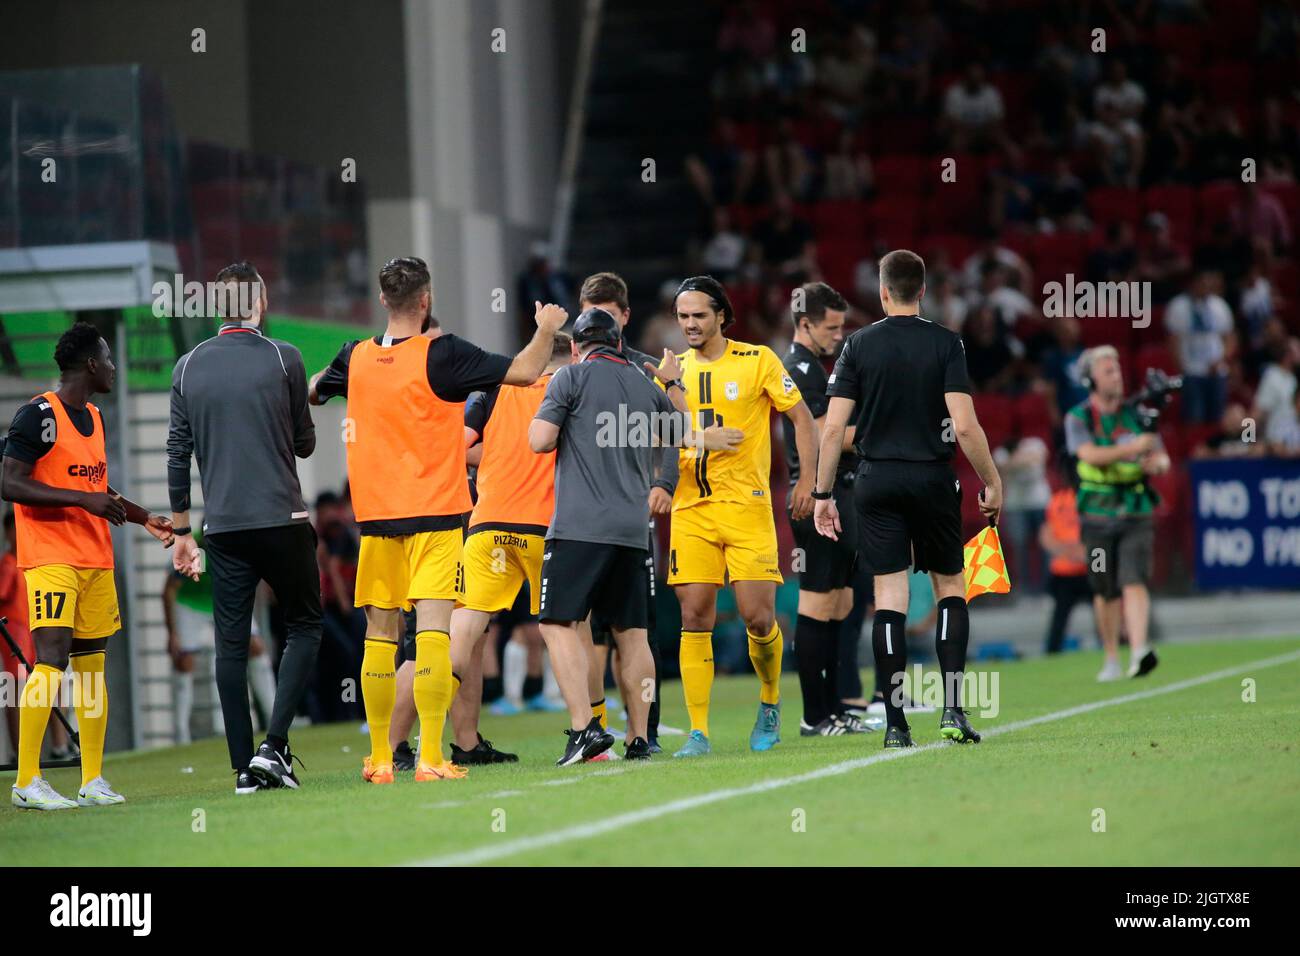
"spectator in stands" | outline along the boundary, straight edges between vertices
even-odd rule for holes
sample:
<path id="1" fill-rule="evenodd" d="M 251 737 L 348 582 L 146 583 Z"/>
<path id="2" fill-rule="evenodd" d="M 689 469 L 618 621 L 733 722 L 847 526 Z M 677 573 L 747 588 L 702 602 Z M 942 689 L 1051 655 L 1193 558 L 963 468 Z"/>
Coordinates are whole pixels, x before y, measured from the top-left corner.
<path id="1" fill-rule="evenodd" d="M 1043 523 L 1039 530 L 1039 542 L 1045 554 L 1050 555 L 1047 591 L 1054 600 L 1045 645 L 1046 654 L 1058 653 L 1063 649 L 1067 626 L 1073 608 L 1079 603 L 1090 604 L 1092 593 L 1087 578 L 1086 554 L 1081 541 L 1080 519 L 1077 508 L 1074 468 L 1069 455 L 1061 455 L 1060 466 L 1067 483 L 1051 495 Z"/>
<path id="2" fill-rule="evenodd" d="M 824 158 L 823 197 L 827 199 L 862 199 L 870 195 L 874 187 L 874 171 L 871 158 L 865 147 L 861 133 L 850 127 L 843 127 L 838 134 L 836 148 Z"/>
<path id="3" fill-rule="evenodd" d="M 534 316 L 534 303 L 538 301 L 545 302 L 570 302 L 571 283 L 568 276 L 551 265 L 549 247 L 546 242 L 538 241 L 532 244 L 526 267 L 519 276 L 516 284 L 518 317 L 522 340 L 527 341 L 535 327 Z"/>
<path id="4" fill-rule="evenodd" d="M 753 0 L 742 0 L 729 6 L 727 15 L 720 29 L 717 47 L 721 53 L 742 53 L 755 60 L 763 60 L 773 54 L 775 48 L 776 32 L 775 25 L 767 11 Z"/>
<path id="5" fill-rule="evenodd" d="M 1204 182 L 1219 179 L 1239 179 L 1241 172 L 1241 160 L 1247 153 L 1248 146 L 1232 106 L 1222 104 L 1211 110 L 1203 129 L 1197 137 L 1193 149 L 1194 167 L 1198 180 Z"/>
<path id="6" fill-rule="evenodd" d="M 1015 377 L 1017 361 L 1023 351 L 1023 346 L 1007 332 L 998 320 L 991 306 L 984 302 L 969 313 L 962 332 L 969 376 L 977 391 L 996 392 L 1009 386 Z"/>
<path id="7" fill-rule="evenodd" d="M 1132 226 L 1126 222 L 1112 222 L 1106 229 L 1104 243 L 1089 254 L 1085 270 L 1086 278 L 1093 282 L 1105 282 L 1128 281 L 1135 278 L 1137 267 L 1137 253 Z"/>
<path id="8" fill-rule="evenodd" d="M 817 60 L 816 74 L 819 87 L 829 113 L 843 123 L 854 123 L 860 118 L 864 104 L 866 90 L 876 71 L 876 36 L 866 27 L 859 24 L 846 36 L 836 31 L 826 36 L 826 52 Z"/>
<path id="9" fill-rule="evenodd" d="M 1067 316 L 1056 320 L 1053 325 L 1056 340 L 1055 344 L 1044 351 L 1040 360 L 1042 374 L 1053 390 L 1057 410 L 1062 417 L 1067 411 L 1087 398 L 1087 390 L 1080 380 L 1078 362 L 1083 353 L 1080 325 L 1077 319 Z"/>
<path id="10" fill-rule="evenodd" d="M 725 117 L 717 122 L 710 144 L 701 152 L 688 155 L 685 161 L 687 177 L 706 208 L 711 209 L 718 205 L 732 205 L 749 199 L 757 171 L 757 158 L 752 150 L 742 145 L 735 122 Z M 568 301 L 564 299 L 548 298 L 540 301 Z"/>
<path id="11" fill-rule="evenodd" d="M 1163 305 L 1175 296 L 1183 286 L 1192 263 L 1185 250 L 1175 242 L 1167 216 L 1159 212 L 1152 212 L 1146 218 L 1143 225 L 1143 239 L 1138 251 L 1137 276 L 1139 280 L 1151 283 L 1153 305 Z"/>
<path id="12" fill-rule="evenodd" d="M 1145 186 L 1188 182 L 1192 179 L 1191 164 L 1191 141 L 1186 128 L 1173 104 L 1166 102 L 1160 106 L 1154 127 L 1148 139 L 1145 166 L 1142 173 L 1142 181 Z"/>
<path id="13" fill-rule="evenodd" d="M 1172 53 L 1166 53 L 1161 57 L 1155 73 L 1148 85 L 1150 91 L 1147 99 L 1148 117 L 1158 117 L 1168 109 L 1172 120 L 1184 131 L 1191 127 L 1198 98 L 1195 87 L 1185 75 L 1177 56 Z"/>
<path id="14" fill-rule="evenodd" d="M 944 95 L 943 114 L 939 124 L 945 133 L 949 149 L 959 152 L 984 150 L 1005 142 L 1002 127 L 1005 111 L 1002 96 L 996 87 L 987 80 L 983 65 L 972 61 L 966 68 L 963 79 L 949 86 Z"/>
<path id="15" fill-rule="evenodd" d="M 1027 167 L 1023 151 L 1017 150 L 1008 155 L 1002 165 L 990 171 L 990 222 L 1001 229 L 1009 224 L 1030 226 L 1038 213 L 1036 195 L 1039 185 L 1039 176 Z"/>
<path id="16" fill-rule="evenodd" d="M 1258 439 L 1258 434 L 1255 440 L 1247 440 L 1247 407 L 1239 403 L 1229 403 L 1220 419 L 1217 430 L 1202 441 L 1193 451 L 1193 458 L 1221 458 L 1255 457 L 1263 455 L 1266 451 L 1266 445 Z"/>
<path id="17" fill-rule="evenodd" d="M 1275 156 L 1288 160 L 1292 169 L 1300 160 L 1300 131 L 1294 121 L 1287 120 L 1281 99 L 1275 95 L 1264 100 L 1254 150 L 1254 155 L 1270 157 Z"/>
<path id="18" fill-rule="evenodd" d="M 1115 186 L 1137 188 L 1145 157 L 1145 133 L 1136 121 L 1123 115 L 1113 102 L 1105 100 L 1098 105 L 1094 121 L 1081 128 L 1084 143 L 1090 147 L 1096 155 L 1099 170 L 1105 183 Z"/>
<path id="19" fill-rule="evenodd" d="M 1170 301 L 1165 313 L 1165 325 L 1172 338 L 1176 357 L 1184 378 L 1182 397 L 1184 418 L 1188 423 L 1210 423 L 1220 420 L 1226 401 L 1227 381 L 1227 361 L 1233 342 L 1233 316 L 1230 307 L 1215 290 L 1221 280 L 1213 272 L 1203 271 L 1195 276 L 1187 291 Z"/>
<path id="20" fill-rule="evenodd" d="M 1277 439 L 1268 448 L 1269 453 L 1276 456 L 1289 458 L 1300 457 L 1300 390 L 1297 390 L 1293 407 L 1293 424 L 1288 428 L 1282 430 Z"/>
<path id="21" fill-rule="evenodd" d="M 921 304 L 921 315 L 928 320 L 943 325 L 952 331 L 960 333 L 968 310 L 966 300 L 957 293 L 956 283 L 951 272 L 935 270 L 931 272 L 933 286 L 928 288 Z"/>
<path id="22" fill-rule="evenodd" d="M 1021 290 L 1028 295 L 1032 286 L 1032 271 L 1026 261 L 1012 250 L 1001 244 L 999 231 L 995 229 L 985 231 L 980 247 L 962 263 L 961 281 L 965 290 L 974 290 L 979 288 L 985 275 L 985 263 L 992 263 L 1014 269 L 1021 282 Z"/>
<path id="23" fill-rule="evenodd" d="M 1261 376 L 1255 398 L 1253 416 L 1261 423 L 1263 440 L 1268 444 L 1281 443 L 1296 428 L 1296 414 L 1297 372 L 1300 368 L 1300 338 L 1291 337 L 1274 361 L 1267 366 Z"/>
<path id="24" fill-rule="evenodd" d="M 1251 245 L 1257 240 L 1267 241 L 1274 252 L 1283 254 L 1290 248 L 1292 241 L 1291 229 L 1285 208 L 1278 199 L 1255 183 L 1241 182 L 1238 187 L 1237 198 L 1230 210 L 1230 223 L 1233 236 Z"/>
<path id="25" fill-rule="evenodd" d="M 910 37 L 900 30 L 895 30 L 890 39 L 889 50 L 880 57 L 880 70 L 883 86 L 881 100 L 890 112 L 915 110 L 922 106 L 929 88 L 930 70 L 925 50 L 913 43 Z"/>
<path id="26" fill-rule="evenodd" d="M 793 123 L 789 118 L 782 118 L 777 123 L 770 141 L 764 151 L 764 166 L 770 191 L 774 196 L 787 195 L 802 200 L 810 199 L 814 185 L 816 165 L 809 149 L 796 136 Z"/>
<path id="27" fill-rule="evenodd" d="M 743 235 L 732 227 L 730 212 L 726 207 L 719 206 L 715 208 L 713 215 L 713 232 L 702 249 L 700 259 L 704 273 L 711 275 L 724 282 L 730 282 L 740 270 L 745 261 L 747 246 L 747 241 Z"/>
<path id="28" fill-rule="evenodd" d="M 1239 309 L 1246 338 L 1245 357 L 1251 377 L 1257 377 L 1266 363 L 1271 362 L 1278 340 L 1265 344 L 1265 336 L 1269 331 L 1281 302 L 1271 279 L 1273 256 L 1266 243 L 1262 242 L 1258 245 L 1249 271 L 1241 283 Z"/>
<path id="29" fill-rule="evenodd" d="M 1040 230 L 1047 232 L 1057 231 L 1061 232 L 1082 231 L 1089 229 L 1091 225 L 1086 209 L 1086 191 L 1083 181 L 1073 172 L 1069 159 L 1065 156 L 1059 156 L 1054 160 L 1052 173 L 1040 187 L 1038 196 L 1037 215 Z"/>
<path id="30" fill-rule="evenodd" d="M 993 450 L 993 459 L 1003 479 L 1004 501 L 1000 524 L 1010 547 L 1006 550 L 1012 578 L 1020 592 L 1036 593 L 1042 589 L 1043 583 L 1041 571 L 1030 562 L 1030 552 L 1052 494 L 1046 473 L 1050 455 L 1046 442 L 1036 436 L 1020 436 L 1013 434 L 1007 442 Z"/>
<path id="31" fill-rule="evenodd" d="M 777 193 L 774 198 L 772 214 L 755 228 L 753 238 L 762 251 L 763 261 L 768 270 L 789 283 L 802 283 L 815 269 L 815 249 L 812 229 L 807 221 L 795 215 L 792 198 L 786 193 Z"/>
<path id="32" fill-rule="evenodd" d="M 1146 104 L 1146 94 L 1142 87 L 1128 76 L 1127 66 L 1122 59 L 1110 58 L 1106 71 L 1106 79 L 1093 90 L 1093 108 L 1095 113 L 1099 115 L 1106 109 L 1113 109 L 1120 119 L 1135 122 L 1139 121 Z"/>
<path id="33" fill-rule="evenodd" d="M 1020 276 L 1016 268 L 999 265 L 995 262 L 985 262 L 980 289 L 972 296 L 973 302 L 987 304 L 992 308 L 1000 323 L 1007 329 L 1013 329 L 1021 318 L 1037 315 L 1040 309 L 1020 290 Z"/>
<path id="34" fill-rule="evenodd" d="M 640 349 L 653 356 L 661 356 L 665 347 L 676 353 L 686 352 L 688 345 L 675 316 L 674 305 L 677 289 L 681 281 L 671 277 L 662 283 L 658 291 L 658 308 L 641 330 L 639 341 Z"/>

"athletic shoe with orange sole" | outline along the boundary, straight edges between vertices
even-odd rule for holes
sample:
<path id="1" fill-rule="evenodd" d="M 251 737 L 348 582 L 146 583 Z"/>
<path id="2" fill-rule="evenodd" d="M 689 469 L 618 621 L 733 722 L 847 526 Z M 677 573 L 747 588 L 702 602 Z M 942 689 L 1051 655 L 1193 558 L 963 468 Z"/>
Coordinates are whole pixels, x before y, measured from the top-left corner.
<path id="1" fill-rule="evenodd" d="M 392 784 L 394 780 L 392 763 L 375 765 L 370 756 L 365 756 L 363 763 L 362 777 L 366 781 L 373 784 Z"/>
<path id="2" fill-rule="evenodd" d="M 421 763 L 416 770 L 414 779 L 418 782 L 452 779 L 461 779 L 468 776 L 468 770 L 448 761 L 432 766 Z"/>

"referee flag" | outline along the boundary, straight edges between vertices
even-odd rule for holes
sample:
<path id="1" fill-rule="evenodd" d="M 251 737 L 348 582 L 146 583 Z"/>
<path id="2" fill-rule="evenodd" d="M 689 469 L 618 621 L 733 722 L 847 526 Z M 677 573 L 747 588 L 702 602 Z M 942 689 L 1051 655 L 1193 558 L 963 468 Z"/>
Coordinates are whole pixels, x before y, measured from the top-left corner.
<path id="1" fill-rule="evenodd" d="M 968 602 L 977 596 L 987 593 L 1009 593 L 1011 586 L 1005 560 L 996 525 L 991 524 L 964 545 L 964 572 L 966 592 L 965 597 Z"/>

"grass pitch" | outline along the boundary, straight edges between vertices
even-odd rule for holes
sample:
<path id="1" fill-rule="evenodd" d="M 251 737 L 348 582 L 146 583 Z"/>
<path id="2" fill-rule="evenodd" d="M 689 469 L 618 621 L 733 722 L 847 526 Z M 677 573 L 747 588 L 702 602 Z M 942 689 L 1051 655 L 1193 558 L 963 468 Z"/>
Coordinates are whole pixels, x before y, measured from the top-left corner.
<path id="1" fill-rule="evenodd" d="M 108 758 L 104 774 L 128 800 L 126 806 L 47 813 L 0 808 L 0 865 L 378 865 L 418 863 L 693 865 L 1300 865 L 1300 746 L 1294 734 L 1300 712 L 1300 638 L 1163 646 L 1161 666 L 1149 679 L 1101 685 L 1093 681 L 1101 659 L 1095 652 L 997 665 L 1001 708 L 996 718 L 972 717 L 985 742 L 962 747 L 938 742 L 937 713 L 911 716 L 917 751 L 883 756 L 880 735 L 800 739 L 798 682 L 792 673 L 784 681 L 783 741 L 770 754 L 749 753 L 746 742 L 756 709 L 757 683 L 752 677 L 722 678 L 715 684 L 711 721 L 712 757 L 681 762 L 664 755 L 647 764 L 608 762 L 561 770 L 552 766 L 563 745 L 564 714 L 484 717 L 483 734 L 521 757 L 520 764 L 471 769 L 469 779 L 416 785 L 409 773 L 387 788 L 362 783 L 358 769 L 369 744 L 353 724 L 295 731 L 304 789 L 235 797 L 223 740 Z M 664 722 L 686 724 L 679 683 L 665 686 Z M 51 770 L 47 777 L 61 793 L 76 796 L 78 771 Z M 661 740 L 670 752 L 683 738 Z M 1251 679 L 1256 701 L 1244 700 Z"/>

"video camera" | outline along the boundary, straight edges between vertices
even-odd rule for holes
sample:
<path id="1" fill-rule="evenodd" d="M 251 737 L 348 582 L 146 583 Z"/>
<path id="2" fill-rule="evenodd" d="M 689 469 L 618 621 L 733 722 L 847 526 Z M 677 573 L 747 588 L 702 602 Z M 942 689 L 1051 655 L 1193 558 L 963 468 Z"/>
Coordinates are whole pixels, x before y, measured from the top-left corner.
<path id="1" fill-rule="evenodd" d="M 1183 376 L 1168 376 L 1163 370 L 1148 367 L 1143 388 L 1125 401 L 1125 406 L 1134 411 L 1144 432 L 1153 432 L 1157 430 L 1160 415 L 1172 394 L 1183 388 Z"/>

